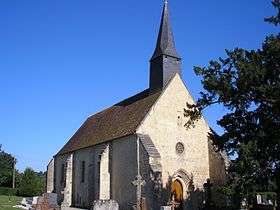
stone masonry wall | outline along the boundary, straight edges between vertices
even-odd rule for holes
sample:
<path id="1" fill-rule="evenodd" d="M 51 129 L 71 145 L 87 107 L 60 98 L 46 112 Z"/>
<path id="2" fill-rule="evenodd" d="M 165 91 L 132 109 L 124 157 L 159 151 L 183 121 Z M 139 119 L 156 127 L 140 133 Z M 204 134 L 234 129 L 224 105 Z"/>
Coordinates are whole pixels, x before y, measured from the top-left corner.
<path id="1" fill-rule="evenodd" d="M 103 144 L 97 145 L 96 146 L 83 149 L 74 152 L 74 173 L 73 196 L 73 205 L 76 207 L 86 208 L 91 207 L 94 201 L 100 199 L 100 158 L 102 154 L 106 148 L 107 144 Z M 84 178 L 84 182 L 82 179 L 82 164 L 83 160 L 85 165 Z"/>
<path id="2" fill-rule="evenodd" d="M 170 82 L 158 100 L 154 105 L 136 132 L 142 134 L 148 134 L 152 140 L 161 155 L 163 187 L 167 187 L 168 182 L 176 172 L 182 169 L 193 177 L 193 183 L 196 190 L 203 191 L 203 185 L 210 176 L 209 171 L 208 137 L 208 133 L 210 130 L 204 119 L 199 120 L 195 125 L 195 127 L 187 130 L 184 126 L 186 119 L 184 116 L 184 108 L 186 108 L 186 102 L 195 103 L 178 74 Z M 179 142 L 183 143 L 184 147 L 184 151 L 181 155 L 176 152 L 176 144 Z"/>
<path id="3" fill-rule="evenodd" d="M 136 135 L 132 135 L 127 137 L 121 138 L 112 142 L 112 152 L 111 159 L 112 157 L 111 178 L 111 188 L 112 190 L 111 195 L 112 195 L 111 199 L 116 200 L 119 204 L 121 210 L 130 210 L 136 202 L 136 187 L 132 185 L 132 181 L 134 181 L 136 177 L 137 173 L 136 150 Z"/>
<path id="4" fill-rule="evenodd" d="M 223 163 L 219 156 L 215 155 L 209 146 L 208 142 L 208 133 L 210 130 L 204 119 L 202 119 L 196 123 L 194 128 L 187 129 L 183 126 L 186 121 L 183 109 L 186 108 L 186 102 L 193 102 L 192 98 L 179 76 L 177 74 L 168 85 L 158 100 L 151 109 L 137 130 L 137 134 L 148 134 L 161 157 L 161 166 L 160 181 L 162 181 L 163 191 L 167 189 L 171 179 L 181 170 L 185 171 L 193 180 L 194 190 L 197 192 L 203 191 L 203 185 L 209 176 L 216 183 L 220 182 L 224 177 L 222 169 L 216 170 Z M 76 151 L 71 155 L 64 155 L 56 157 L 54 161 L 54 166 L 55 170 L 54 177 L 55 182 L 54 187 L 57 194 L 59 203 L 64 200 L 73 206 L 87 208 L 91 206 L 94 200 L 103 199 L 113 199 L 118 202 L 121 210 L 128 210 L 136 203 L 136 187 L 131 184 L 135 179 L 137 174 L 136 139 L 136 134 L 110 141 L 110 142 L 83 149 Z M 144 147 L 140 143 L 140 159 L 141 173 L 147 184 L 143 187 L 142 196 L 147 197 L 147 202 L 151 209 L 155 206 L 154 200 L 161 197 L 155 194 L 153 180 L 151 180 L 151 169 L 149 163 L 149 156 Z M 61 181 L 62 173 L 61 169 L 63 165 L 67 166 L 66 175 L 66 185 Z M 176 151 L 176 145 L 179 141 L 184 145 L 184 150 L 180 155 Z M 84 160 L 85 164 L 85 180 L 81 183 L 81 165 Z M 48 173 L 52 173 L 50 164 Z M 52 182 L 48 182 L 50 186 Z"/>
<path id="5" fill-rule="evenodd" d="M 73 206 L 78 207 L 85 207 L 89 206 L 89 189 L 90 183 L 92 183 L 91 179 L 95 178 L 94 177 L 90 172 L 94 170 L 93 167 L 93 148 L 87 148 L 81 150 L 75 151 L 74 156 L 74 163 L 73 184 Z M 83 174 L 82 169 L 83 161 L 85 166 L 84 171 L 84 180 L 83 180 L 82 176 Z M 93 201 L 93 198 L 90 200 Z"/>
<path id="6" fill-rule="evenodd" d="M 132 135 L 132 136 L 125 137 L 106 143 L 83 149 L 74 152 L 73 159 L 73 179 L 72 202 L 73 207 L 88 208 L 92 206 L 94 200 L 105 199 L 114 199 L 119 203 L 122 210 L 131 209 L 131 207 L 136 201 L 136 187 L 130 183 L 136 178 L 136 136 Z M 57 172 L 56 179 L 59 180 L 61 175 L 59 169 L 62 164 L 66 162 L 68 156 L 57 156 L 56 167 Z M 81 165 L 84 160 L 85 164 L 85 179 L 83 183 L 82 181 Z M 63 189 L 58 182 L 57 189 Z M 63 200 L 63 196 L 60 194 L 61 200 Z"/>

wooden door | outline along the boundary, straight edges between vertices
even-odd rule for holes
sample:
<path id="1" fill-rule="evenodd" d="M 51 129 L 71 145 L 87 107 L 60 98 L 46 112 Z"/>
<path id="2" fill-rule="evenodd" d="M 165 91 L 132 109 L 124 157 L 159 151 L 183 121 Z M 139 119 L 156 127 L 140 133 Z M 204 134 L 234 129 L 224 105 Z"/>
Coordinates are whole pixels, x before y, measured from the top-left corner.
<path id="1" fill-rule="evenodd" d="M 175 199 L 176 203 L 179 203 L 178 208 L 177 206 L 176 210 L 182 210 L 183 208 L 183 187 L 180 181 L 176 180 L 172 182 L 171 189 L 171 196 L 175 198 L 172 199 Z"/>

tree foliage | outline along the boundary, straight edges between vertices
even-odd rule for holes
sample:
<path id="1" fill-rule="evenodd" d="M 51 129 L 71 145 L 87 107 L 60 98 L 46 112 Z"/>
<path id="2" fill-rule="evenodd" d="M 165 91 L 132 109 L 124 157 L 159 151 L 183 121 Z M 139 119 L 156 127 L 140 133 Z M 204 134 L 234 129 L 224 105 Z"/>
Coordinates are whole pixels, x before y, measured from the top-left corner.
<path id="1" fill-rule="evenodd" d="M 214 104 L 221 104 L 229 110 L 222 118 L 217 121 L 218 125 L 224 128 L 224 132 L 221 136 L 212 139 L 220 150 L 225 150 L 232 157 L 236 157 L 232 161 L 229 169 L 230 179 L 230 186 L 237 200 L 250 195 L 257 191 L 276 191 L 278 196 L 278 203 L 280 203 L 280 93 L 280 34 L 268 36 L 263 43 L 261 48 L 257 50 L 247 50 L 239 48 L 232 50 L 226 50 L 226 58 L 220 58 L 217 60 L 211 60 L 208 67 L 194 67 L 195 74 L 202 78 L 202 84 L 204 89 L 196 105 L 188 104 L 185 110 L 185 116 L 189 118 L 186 127 L 194 126 L 195 121 L 199 119 L 203 110 L 204 109 Z M 275 0 L 272 2 L 278 11 L 277 15 L 264 20 L 277 25 L 280 23 L 279 9 L 280 9 L 280 0 Z"/>
<path id="2" fill-rule="evenodd" d="M 276 25 L 280 24 L 280 0 L 273 0 L 272 3 L 273 5 L 277 10 L 278 11 L 276 15 L 268 18 L 265 18 L 265 21 L 272 23 Z"/>
<path id="3" fill-rule="evenodd" d="M 40 195 L 44 192 L 45 188 L 46 178 L 46 173 L 42 172 L 36 172 L 32 169 L 31 168 L 27 168 L 24 172 L 25 173 L 21 173 L 17 170 L 15 170 L 15 184 L 17 189 L 18 187 L 18 195 L 23 196 L 31 196 Z M 5 190 L 7 189 L 11 190 L 12 185 L 13 173 L 14 164 L 16 163 L 16 159 L 10 154 L 7 153 L 3 151 L 1 145 L 0 146 L 0 187 Z"/>
<path id="4" fill-rule="evenodd" d="M 7 153 L 3 150 L 2 149 L 2 145 L 0 145 L 0 187 L 10 187 L 12 186 L 13 168 L 16 160 L 12 155 Z"/>
<path id="5" fill-rule="evenodd" d="M 19 195 L 24 196 L 36 196 L 41 195 L 44 191 L 45 181 L 44 174 L 41 172 L 37 173 L 33 170 L 30 168 L 26 168 L 24 172 L 21 176 L 21 178 L 19 188 Z"/>

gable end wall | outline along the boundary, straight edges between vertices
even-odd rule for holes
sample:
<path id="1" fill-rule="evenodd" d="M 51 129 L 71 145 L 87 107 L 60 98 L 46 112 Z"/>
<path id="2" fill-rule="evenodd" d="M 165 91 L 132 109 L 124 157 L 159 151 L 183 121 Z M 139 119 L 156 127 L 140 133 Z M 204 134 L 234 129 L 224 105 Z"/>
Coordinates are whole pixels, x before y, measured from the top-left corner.
<path id="1" fill-rule="evenodd" d="M 161 155 L 163 186 L 167 184 L 169 179 L 178 171 L 182 169 L 186 171 L 188 174 L 192 175 L 195 187 L 202 190 L 204 184 L 207 178 L 209 178 L 209 164 L 208 141 L 208 133 L 210 130 L 204 119 L 199 120 L 196 124 L 195 127 L 187 130 L 184 126 L 186 120 L 183 109 L 186 108 L 186 102 L 194 103 L 194 101 L 178 74 L 177 74 L 170 82 L 150 111 L 137 129 L 137 133 L 149 135 Z M 178 142 L 182 142 L 184 144 L 185 150 L 183 154 L 177 155 L 175 147 Z"/>

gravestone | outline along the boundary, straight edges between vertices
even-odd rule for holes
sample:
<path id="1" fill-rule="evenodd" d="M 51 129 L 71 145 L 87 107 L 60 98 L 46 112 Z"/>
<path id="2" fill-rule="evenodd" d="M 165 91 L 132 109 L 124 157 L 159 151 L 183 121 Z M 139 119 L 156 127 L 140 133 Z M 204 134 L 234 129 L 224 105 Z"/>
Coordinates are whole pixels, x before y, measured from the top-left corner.
<path id="1" fill-rule="evenodd" d="M 171 210 L 171 207 L 169 206 L 161 206 L 160 210 Z"/>
<path id="2" fill-rule="evenodd" d="M 50 209 L 54 210 L 58 210 L 59 208 L 59 206 L 57 204 L 57 194 L 53 193 L 44 193 L 43 196 L 35 197 L 34 196 L 33 203 L 34 203 L 33 206 L 36 210 L 50 210 Z"/>
<path id="3" fill-rule="evenodd" d="M 44 199 L 45 197 L 46 199 L 50 205 L 57 205 L 57 194 L 55 193 L 44 193 L 43 195 Z"/>
<path id="4" fill-rule="evenodd" d="M 20 205 L 16 205 L 12 207 L 14 208 L 17 208 L 29 210 L 32 206 L 32 198 L 23 198 L 21 202 L 20 201 Z"/>
<path id="5" fill-rule="evenodd" d="M 241 202 L 241 207 L 242 209 L 246 209 L 247 205 L 247 201 L 245 197 Z"/>
<path id="6" fill-rule="evenodd" d="M 31 208 L 33 202 L 33 198 L 31 197 L 26 197 L 28 198 L 23 198 L 21 202 L 21 205 L 29 209 L 30 208 Z"/>
<path id="7" fill-rule="evenodd" d="M 258 194 L 256 195 L 257 203 L 258 204 L 262 204 L 262 198 L 260 194 Z"/>
<path id="8" fill-rule="evenodd" d="M 34 198 L 33 196 L 32 205 L 37 205 L 38 203 L 39 196 L 35 196 Z"/>
<path id="9" fill-rule="evenodd" d="M 57 204 L 57 194 L 53 193 L 44 193 L 43 196 L 37 196 L 33 197 L 23 198 L 21 202 L 21 205 L 17 205 L 13 207 L 18 208 L 29 210 L 59 210 L 59 206 Z"/>
<path id="10" fill-rule="evenodd" d="M 91 209 L 92 210 L 119 210 L 119 206 L 117 202 L 113 200 L 96 200 L 98 201 L 94 201 L 93 206 Z"/>
<path id="11" fill-rule="evenodd" d="M 28 198 L 23 198 L 21 202 L 22 205 L 32 205 L 33 199 L 32 197 L 26 197 Z"/>

